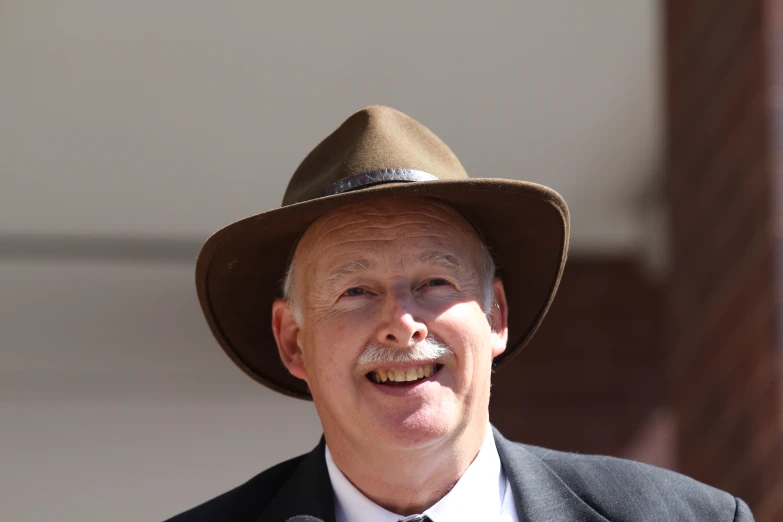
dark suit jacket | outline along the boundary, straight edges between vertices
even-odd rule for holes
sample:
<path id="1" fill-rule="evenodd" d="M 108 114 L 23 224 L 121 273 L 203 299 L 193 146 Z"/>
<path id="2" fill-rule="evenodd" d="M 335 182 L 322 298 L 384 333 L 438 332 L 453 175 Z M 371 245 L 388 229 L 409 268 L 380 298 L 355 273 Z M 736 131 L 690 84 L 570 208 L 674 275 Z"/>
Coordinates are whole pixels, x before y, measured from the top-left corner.
<path id="1" fill-rule="evenodd" d="M 674 472 L 635 462 L 609 457 L 565 453 L 507 441 L 496 429 L 494 435 L 501 461 L 512 490 L 520 522 L 571 522 L 670 521 L 753 522 L 752 515 L 745 502 L 726 493 Z M 325 462 L 323 438 L 319 445 L 310 453 L 279 464 L 263 472 L 244 484 L 198 507 L 172 518 L 167 522 L 284 522 L 295 515 L 310 515 L 328 522 L 334 522 L 335 514 L 332 489 Z"/>

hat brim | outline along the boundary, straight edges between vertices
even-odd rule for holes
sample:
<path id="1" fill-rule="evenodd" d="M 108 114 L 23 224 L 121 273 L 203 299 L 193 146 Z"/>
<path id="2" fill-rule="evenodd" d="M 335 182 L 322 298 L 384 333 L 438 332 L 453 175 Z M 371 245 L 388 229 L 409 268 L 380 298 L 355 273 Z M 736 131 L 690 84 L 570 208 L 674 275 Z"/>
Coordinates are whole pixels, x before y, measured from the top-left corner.
<path id="1" fill-rule="evenodd" d="M 310 400 L 311 396 L 305 382 L 291 375 L 280 360 L 271 326 L 271 310 L 274 300 L 281 296 L 281 285 L 293 247 L 310 224 L 323 214 L 351 203 L 391 197 L 432 197 L 451 205 L 477 227 L 495 259 L 498 275 L 503 281 L 508 303 L 509 342 L 506 351 L 495 359 L 495 366 L 500 365 L 520 351 L 537 330 L 555 295 L 566 260 L 569 240 L 569 213 L 564 200 L 553 190 L 538 184 L 513 180 L 480 178 L 463 180 L 447 180 L 386 184 L 289 205 L 246 218 L 225 227 L 210 237 L 201 250 L 196 267 L 196 286 L 201 307 L 212 332 L 230 358 L 252 378 L 273 389 L 289 396 Z"/>

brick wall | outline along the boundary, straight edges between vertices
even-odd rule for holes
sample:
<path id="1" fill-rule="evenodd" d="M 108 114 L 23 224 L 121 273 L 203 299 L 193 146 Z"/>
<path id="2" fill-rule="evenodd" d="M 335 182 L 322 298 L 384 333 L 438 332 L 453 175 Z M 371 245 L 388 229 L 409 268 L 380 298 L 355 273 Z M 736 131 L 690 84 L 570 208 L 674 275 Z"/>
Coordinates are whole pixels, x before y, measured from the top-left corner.
<path id="1" fill-rule="evenodd" d="M 671 396 L 677 422 L 678 468 L 685 473 L 740 496 L 749 502 L 759 522 L 783 519 L 782 459 L 781 452 L 779 341 L 774 334 L 780 319 L 776 307 L 780 294 L 775 267 L 776 253 L 772 223 L 782 201 L 774 201 L 775 178 L 770 157 L 769 53 L 766 37 L 767 3 L 757 0 L 723 3 L 720 8 L 702 0 L 667 0 L 664 20 L 668 119 L 668 197 L 670 206 L 672 266 L 668 300 Z"/>
<path id="2" fill-rule="evenodd" d="M 513 439 L 563 450 L 618 455 L 625 455 L 648 424 L 651 416 L 665 402 L 666 382 L 664 375 L 665 354 L 661 350 L 661 292 L 631 258 L 619 257 L 586 258 L 573 256 L 569 260 L 560 289 L 548 316 L 534 338 L 525 350 L 497 372 L 493 380 L 490 414 L 493 422 L 507 436 Z M 643 448 L 633 453 L 635 458 L 661 464 L 660 457 L 648 454 Z"/>

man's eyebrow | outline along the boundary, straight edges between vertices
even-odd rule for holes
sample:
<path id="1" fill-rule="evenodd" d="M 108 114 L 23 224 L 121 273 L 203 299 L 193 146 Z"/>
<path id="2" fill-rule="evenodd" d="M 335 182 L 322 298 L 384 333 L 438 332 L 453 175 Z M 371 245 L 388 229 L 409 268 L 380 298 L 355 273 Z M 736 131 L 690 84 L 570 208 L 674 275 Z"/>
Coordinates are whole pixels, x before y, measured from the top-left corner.
<path id="1" fill-rule="evenodd" d="M 374 264 L 373 262 L 365 259 L 360 260 L 354 260 L 339 267 L 330 274 L 327 278 L 327 282 L 336 281 L 353 273 L 371 268 Z"/>
<path id="2" fill-rule="evenodd" d="M 461 262 L 458 257 L 452 254 L 435 251 L 431 251 L 426 253 L 419 258 L 418 263 L 421 264 L 433 264 L 448 269 L 452 269 L 461 270 L 463 267 Z"/>

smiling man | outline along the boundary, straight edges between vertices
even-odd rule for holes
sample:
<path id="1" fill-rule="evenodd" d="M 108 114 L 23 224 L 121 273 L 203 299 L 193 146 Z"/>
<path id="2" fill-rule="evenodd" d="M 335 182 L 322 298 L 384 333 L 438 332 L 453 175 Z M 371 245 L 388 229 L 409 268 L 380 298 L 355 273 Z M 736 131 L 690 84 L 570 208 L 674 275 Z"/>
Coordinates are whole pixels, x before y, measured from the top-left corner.
<path id="1" fill-rule="evenodd" d="M 249 376 L 277 391 L 314 402 L 325 434 L 313 452 L 276 465 L 235 489 L 172 519 L 177 522 L 214 521 L 272 521 L 396 522 L 400 520 L 461 521 L 601 521 L 668 520 L 750 521 L 753 517 L 742 500 L 672 472 L 619 459 L 568 454 L 508 442 L 489 423 L 491 372 L 523 347 L 534 334 L 554 297 L 566 259 L 570 218 L 564 200 L 552 190 L 532 183 L 501 179 L 470 179 L 452 151 L 423 125 L 391 108 L 371 107 L 354 114 L 307 156 L 291 179 L 281 208 L 247 218 L 218 231 L 204 246 L 197 264 L 197 289 L 206 318 L 223 349 Z"/>
<path id="2" fill-rule="evenodd" d="M 506 303 L 501 282 L 487 269 L 489 255 L 469 223 L 451 208 L 434 200 L 393 198 L 372 203 L 358 203 L 325 215 L 309 227 L 297 249 L 288 279 L 294 283 L 286 299 L 274 302 L 273 327 L 283 362 L 292 374 L 307 382 L 321 420 L 330 455 L 337 468 L 371 500 L 395 513 L 420 513 L 443 497 L 469 467 L 487 434 L 491 362 L 506 347 Z"/>

